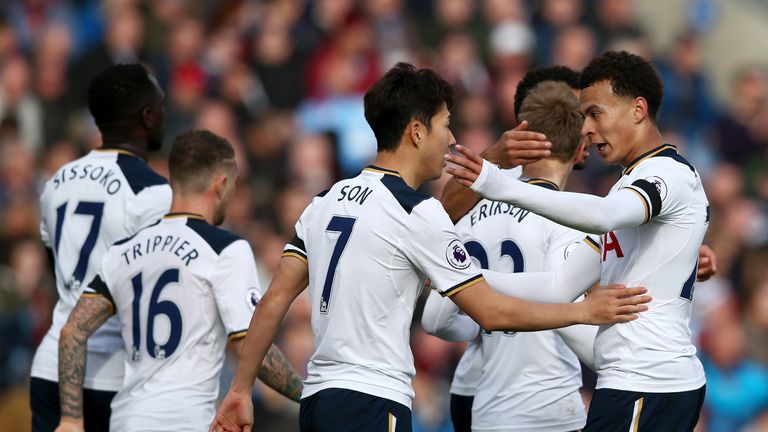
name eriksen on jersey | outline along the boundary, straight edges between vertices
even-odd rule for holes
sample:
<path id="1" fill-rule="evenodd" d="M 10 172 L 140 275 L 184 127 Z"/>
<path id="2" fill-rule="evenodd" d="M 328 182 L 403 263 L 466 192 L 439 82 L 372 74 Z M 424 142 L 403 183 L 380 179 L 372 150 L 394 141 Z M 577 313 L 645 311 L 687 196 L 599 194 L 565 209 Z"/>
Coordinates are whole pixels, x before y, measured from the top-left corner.
<path id="1" fill-rule="evenodd" d="M 508 214 L 514 218 L 516 218 L 520 224 L 529 213 L 529 211 L 512 205 L 508 203 L 497 202 L 493 202 L 489 204 L 483 204 L 476 210 L 470 214 L 470 222 L 472 226 L 486 218 L 492 216 L 499 214 Z"/>
<path id="2" fill-rule="evenodd" d="M 111 168 L 105 172 L 105 168 L 101 166 L 97 166 L 91 170 L 93 165 L 89 164 L 85 165 L 82 170 L 78 170 L 80 165 L 76 164 L 66 169 L 62 169 L 53 179 L 54 185 L 54 189 L 58 189 L 60 185 L 69 181 L 87 179 L 96 182 L 105 188 L 108 194 L 113 195 L 119 191 L 122 185 L 120 178 L 113 178 L 116 174 Z"/>
<path id="3" fill-rule="evenodd" d="M 341 201 L 344 199 L 357 202 L 358 204 L 362 205 L 367 198 L 372 194 L 373 190 L 368 187 L 363 188 L 358 185 L 351 187 L 350 185 L 346 185 L 341 189 L 340 194 L 337 199 L 337 201 Z"/>
<path id="4" fill-rule="evenodd" d="M 183 256 L 181 255 L 184 250 L 190 243 L 185 240 L 179 243 L 182 238 L 170 235 L 163 236 L 157 235 L 152 237 L 147 238 L 145 242 L 138 242 L 134 243 L 130 246 L 121 254 L 125 260 L 126 265 L 129 265 L 131 261 L 146 254 L 157 252 L 165 252 L 172 253 L 183 260 L 188 267 L 191 260 L 198 258 L 199 254 L 197 250 L 193 249 L 187 252 Z"/>

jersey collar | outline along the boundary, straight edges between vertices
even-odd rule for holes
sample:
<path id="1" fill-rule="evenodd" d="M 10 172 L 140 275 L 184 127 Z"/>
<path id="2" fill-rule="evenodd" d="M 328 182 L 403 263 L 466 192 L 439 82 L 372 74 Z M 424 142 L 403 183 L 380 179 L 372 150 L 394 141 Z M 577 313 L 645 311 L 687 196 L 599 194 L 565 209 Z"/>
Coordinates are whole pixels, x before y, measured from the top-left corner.
<path id="1" fill-rule="evenodd" d="M 127 143 L 122 143 L 120 144 L 115 144 L 103 145 L 102 147 L 95 149 L 95 151 L 102 152 L 115 152 L 129 155 L 137 157 L 147 161 L 147 151 L 137 146 Z"/>
<path id="2" fill-rule="evenodd" d="M 373 165 L 369 165 L 363 170 L 365 171 L 383 174 L 387 175 L 391 175 L 402 178 L 400 174 L 396 171 L 383 168 Z"/>
<path id="3" fill-rule="evenodd" d="M 672 152 L 677 153 L 677 149 L 676 146 L 669 144 L 663 144 L 639 156 L 626 166 L 622 174 L 623 175 L 628 175 L 638 164 L 647 159 L 656 156 L 658 156 L 665 152 Z"/>
<path id="4" fill-rule="evenodd" d="M 205 220 L 203 216 L 199 214 L 186 212 L 172 212 L 174 213 L 169 213 L 164 216 L 164 219 L 181 218 L 196 219 Z"/>
<path id="5" fill-rule="evenodd" d="M 558 191 L 560 190 L 558 186 L 554 183 L 548 180 L 539 178 L 531 178 L 526 181 L 526 183 L 543 187 L 549 189 L 553 190 Z"/>

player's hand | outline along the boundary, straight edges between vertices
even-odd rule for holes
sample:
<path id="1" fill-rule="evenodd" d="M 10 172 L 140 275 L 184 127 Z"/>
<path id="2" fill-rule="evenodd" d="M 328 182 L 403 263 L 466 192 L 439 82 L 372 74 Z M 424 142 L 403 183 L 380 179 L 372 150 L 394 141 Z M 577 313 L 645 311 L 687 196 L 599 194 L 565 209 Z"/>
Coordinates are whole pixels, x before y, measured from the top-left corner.
<path id="1" fill-rule="evenodd" d="M 62 417 L 58 426 L 55 430 L 55 432 L 84 432 L 84 427 L 83 418 L 75 419 L 70 417 L 62 416 Z"/>
<path id="2" fill-rule="evenodd" d="M 613 284 L 614 285 L 603 286 L 591 290 L 586 298 L 582 303 L 585 308 L 587 314 L 584 320 L 585 323 L 598 325 L 622 322 L 631 321 L 637 318 L 637 314 L 648 309 L 647 303 L 653 299 L 650 296 L 646 295 L 647 289 L 643 287 L 636 287 L 628 288 L 623 285 Z"/>
<path id="3" fill-rule="evenodd" d="M 446 167 L 446 171 L 450 174 L 461 184 L 469 188 L 479 177 L 483 167 L 483 159 L 468 148 L 457 144 L 455 149 L 465 157 L 448 154 L 444 156 L 445 160 L 459 166 L 457 167 L 450 166 Z"/>
<path id="4" fill-rule="evenodd" d="M 715 252 L 711 248 L 706 245 L 701 245 L 698 263 L 697 278 L 698 281 L 705 281 L 712 277 L 717 272 L 717 258 Z"/>
<path id="5" fill-rule="evenodd" d="M 523 121 L 516 127 L 503 133 L 497 142 L 481 153 L 481 157 L 505 169 L 513 168 L 520 165 L 526 165 L 537 161 L 543 158 L 550 156 L 551 143 L 547 141 L 546 135 L 535 132 L 527 131 L 528 125 L 528 121 Z"/>
<path id="6" fill-rule="evenodd" d="M 253 423 L 253 406 L 250 394 L 244 394 L 230 390 L 219 408 L 208 432 L 251 432 Z"/>

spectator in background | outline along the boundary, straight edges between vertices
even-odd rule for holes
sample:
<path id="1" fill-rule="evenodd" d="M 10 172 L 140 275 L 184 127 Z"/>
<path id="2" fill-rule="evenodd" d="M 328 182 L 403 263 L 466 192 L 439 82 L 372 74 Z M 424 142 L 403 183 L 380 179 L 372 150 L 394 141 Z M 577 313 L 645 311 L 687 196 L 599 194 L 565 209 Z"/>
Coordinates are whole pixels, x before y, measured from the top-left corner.
<path id="1" fill-rule="evenodd" d="M 710 86 L 702 71 L 703 60 L 699 37 L 690 32 L 679 36 L 668 56 L 657 64 L 660 77 L 664 85 L 664 101 L 659 116 L 659 124 L 662 129 L 674 129 L 680 133 L 687 150 L 687 155 L 694 165 L 704 168 L 712 167 L 713 155 L 707 140 L 711 125 L 717 117 L 717 112 L 713 98 L 709 91 Z"/>
<path id="2" fill-rule="evenodd" d="M 593 4 L 595 15 L 591 21 L 591 25 L 595 32 L 597 37 L 599 51 L 610 49 L 613 45 L 622 40 L 630 39 L 634 40 L 639 39 L 644 39 L 645 35 L 635 19 L 634 10 L 635 0 L 595 0 Z"/>
<path id="3" fill-rule="evenodd" d="M 532 25 L 536 41 L 536 45 L 533 59 L 535 65 L 546 65 L 557 64 L 554 60 L 554 53 L 555 43 L 558 35 L 565 29 L 582 22 L 582 17 L 584 13 L 585 5 L 583 0 L 541 0 L 540 6 L 532 18 Z"/>
<path id="4" fill-rule="evenodd" d="M 42 108 L 38 98 L 33 91 L 30 81 L 31 75 L 30 66 L 24 57 L 16 56 L 3 62 L 0 72 L 0 120 L 8 120 L 16 123 L 20 141 L 27 150 L 35 154 L 41 150 L 42 144 Z"/>
<path id="5" fill-rule="evenodd" d="M 743 430 L 768 409 L 768 369 L 745 356 L 745 334 L 738 317 L 738 310 L 735 302 L 730 302 L 711 312 L 707 318 L 702 338 L 702 350 L 701 357 L 707 378 L 707 392 L 704 404 L 704 424 L 707 432 L 731 432 Z"/>
<path id="6" fill-rule="evenodd" d="M 718 118 L 715 124 L 714 142 L 721 158 L 728 162 L 741 165 L 760 152 L 762 147 L 752 136 L 750 128 L 755 117 L 768 102 L 768 78 L 764 69 L 757 66 L 747 66 L 735 74 L 729 94 L 731 98 L 728 102 L 728 110 Z"/>

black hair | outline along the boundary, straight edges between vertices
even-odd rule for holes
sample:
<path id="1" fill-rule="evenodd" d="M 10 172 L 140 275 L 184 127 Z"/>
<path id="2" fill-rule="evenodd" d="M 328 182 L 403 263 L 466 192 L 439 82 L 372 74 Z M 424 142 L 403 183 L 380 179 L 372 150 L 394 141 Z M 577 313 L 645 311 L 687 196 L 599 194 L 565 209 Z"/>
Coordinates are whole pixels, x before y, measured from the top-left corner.
<path id="1" fill-rule="evenodd" d="M 641 57 L 625 51 L 607 51 L 601 55 L 593 58 L 581 73 L 580 82 L 580 88 L 584 89 L 600 81 L 609 81 L 614 94 L 631 98 L 642 97 L 648 102 L 648 112 L 651 119 L 655 121 L 656 115 L 663 99 L 663 85 L 658 75 L 650 63 Z"/>
<path id="2" fill-rule="evenodd" d="M 422 122 L 431 132 L 431 119 L 441 108 L 444 103 L 450 111 L 453 105 L 454 88 L 431 69 L 418 69 L 412 65 L 401 62 L 391 69 L 369 89 L 364 98 L 365 116 L 377 140 L 378 151 L 393 151 L 398 147 L 402 135 L 409 122 L 414 119 Z"/>
<path id="3" fill-rule="evenodd" d="M 174 189 L 181 188 L 197 192 L 203 190 L 208 184 L 211 174 L 224 167 L 235 168 L 235 154 L 232 146 L 226 139 L 206 130 L 191 130 L 176 137 L 172 145 L 168 162 L 171 183 Z"/>
<path id="4" fill-rule="evenodd" d="M 88 88 L 88 103 L 89 109 L 98 127 L 128 120 L 135 115 L 137 120 L 139 112 L 146 106 L 152 103 L 152 99 L 158 92 L 156 84 L 152 81 L 146 68 L 142 64 L 133 63 L 131 64 L 120 64 L 112 66 L 103 71 L 93 79 Z"/>
<path id="5" fill-rule="evenodd" d="M 542 82 L 549 81 L 560 82 L 564 83 L 573 89 L 579 89 L 579 74 L 575 71 L 565 66 L 556 65 L 554 66 L 537 68 L 527 73 L 520 82 L 517 87 L 514 102 L 514 109 L 517 116 L 520 113 L 523 102 L 529 91 Z"/>

